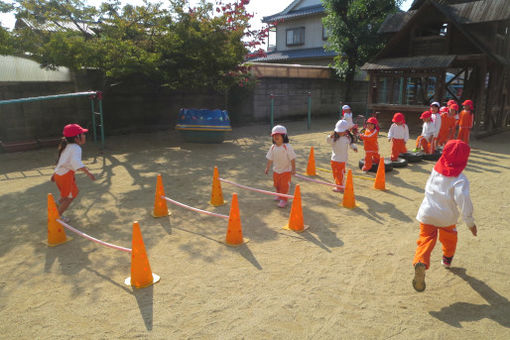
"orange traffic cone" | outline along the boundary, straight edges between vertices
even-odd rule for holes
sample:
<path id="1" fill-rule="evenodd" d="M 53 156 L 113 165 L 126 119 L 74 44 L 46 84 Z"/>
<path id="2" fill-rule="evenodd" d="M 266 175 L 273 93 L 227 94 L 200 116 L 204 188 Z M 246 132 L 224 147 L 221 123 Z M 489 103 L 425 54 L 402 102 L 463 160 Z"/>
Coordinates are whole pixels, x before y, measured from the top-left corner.
<path id="1" fill-rule="evenodd" d="M 352 170 L 349 169 L 347 174 L 347 178 L 345 187 L 344 192 L 343 201 L 342 203 L 343 207 L 349 208 L 351 209 L 356 207 L 353 185 L 353 183 Z"/>
<path id="2" fill-rule="evenodd" d="M 125 279 L 125 284 L 138 288 L 144 288 L 160 281 L 160 277 L 152 272 L 147 256 L 139 224 L 136 220 L 133 224 L 132 246 L 131 255 L 131 276 Z"/>
<path id="3" fill-rule="evenodd" d="M 239 210 L 237 194 L 235 192 L 232 197 L 232 201 L 230 210 L 229 219 L 225 243 L 230 246 L 238 246 L 249 241 L 247 239 L 243 239 L 242 228 Z"/>
<path id="4" fill-rule="evenodd" d="M 221 185 L 219 178 L 219 172 L 217 166 L 215 166 L 214 169 L 212 186 L 211 199 L 210 204 L 214 206 L 219 206 L 223 205 L 227 202 L 225 200 L 224 202 Z"/>
<path id="5" fill-rule="evenodd" d="M 374 188 L 378 190 L 386 190 L 385 185 L 385 168 L 384 159 L 385 158 L 381 157 L 379 163 L 374 184 Z"/>
<path id="6" fill-rule="evenodd" d="M 309 158 L 308 161 L 306 174 L 309 176 L 315 176 L 317 175 L 316 171 L 314 154 L 314 150 L 313 145 L 310 150 Z"/>
<path id="7" fill-rule="evenodd" d="M 60 217 L 57 207 L 52 194 L 50 192 L 47 197 L 47 246 L 56 246 L 66 242 L 71 239 L 67 237 L 63 226 L 56 220 L 61 218 Z"/>
<path id="8" fill-rule="evenodd" d="M 155 197 L 153 213 L 152 212 L 153 217 L 161 217 L 170 215 L 170 213 L 167 206 L 166 200 L 162 198 L 162 196 L 166 196 L 164 190 L 163 184 L 162 182 L 162 178 L 160 174 L 158 174 L 157 179 L 157 183 Z"/>
<path id="9" fill-rule="evenodd" d="M 300 190 L 300 186 L 301 185 L 297 184 L 295 189 L 293 202 L 292 203 L 291 212 L 289 218 L 288 224 L 283 228 L 288 230 L 292 230 L 296 232 L 300 233 L 308 229 L 308 226 L 305 226 L 303 217 L 301 199 Z"/>

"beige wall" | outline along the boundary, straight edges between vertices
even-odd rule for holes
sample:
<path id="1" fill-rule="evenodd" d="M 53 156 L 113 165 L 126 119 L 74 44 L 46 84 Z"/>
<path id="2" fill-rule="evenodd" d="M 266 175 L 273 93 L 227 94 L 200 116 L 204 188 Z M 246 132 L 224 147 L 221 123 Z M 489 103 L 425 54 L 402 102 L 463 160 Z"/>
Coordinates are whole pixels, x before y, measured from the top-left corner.
<path id="1" fill-rule="evenodd" d="M 325 42 L 322 38 L 322 15 L 316 15 L 318 16 L 306 17 L 286 22 L 285 21 L 277 25 L 276 40 L 276 45 L 277 51 L 281 51 L 297 49 L 301 49 L 323 47 Z M 292 28 L 297 28 L 300 27 L 305 27 L 305 41 L 304 45 L 290 46 L 286 46 L 286 30 Z"/>

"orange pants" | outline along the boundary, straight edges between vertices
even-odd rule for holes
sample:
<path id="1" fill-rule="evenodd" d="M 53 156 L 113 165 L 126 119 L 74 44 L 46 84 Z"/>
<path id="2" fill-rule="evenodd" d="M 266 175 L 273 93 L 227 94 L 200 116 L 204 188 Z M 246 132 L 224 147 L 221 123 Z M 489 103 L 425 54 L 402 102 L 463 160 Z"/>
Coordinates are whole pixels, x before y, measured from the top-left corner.
<path id="1" fill-rule="evenodd" d="M 374 163 L 378 164 L 379 162 L 380 157 L 377 151 L 365 151 L 365 163 L 362 169 L 362 171 L 369 171 L 372 167 L 373 163 Z"/>
<path id="2" fill-rule="evenodd" d="M 331 161 L 331 166 L 334 180 L 337 185 L 343 185 L 343 181 L 345 170 L 345 162 L 341 162 Z"/>
<path id="3" fill-rule="evenodd" d="M 74 177 L 75 171 L 69 171 L 63 175 L 59 175 L 55 174 L 54 179 L 59 190 L 61 198 L 76 198 L 79 192 L 78 188 L 75 182 L 75 175 Z"/>
<path id="4" fill-rule="evenodd" d="M 420 135 L 417 139 L 416 142 L 416 146 L 417 150 L 419 148 L 423 149 L 425 153 L 430 154 L 432 154 L 434 150 L 432 142 L 428 142 L 428 141 L 425 137 Z"/>
<path id="5" fill-rule="evenodd" d="M 460 127 L 458 133 L 457 139 L 459 139 L 463 141 L 467 144 L 469 144 L 470 130 L 470 128 L 466 128 Z"/>
<path id="6" fill-rule="evenodd" d="M 450 257 L 454 256 L 458 239 L 456 225 L 452 225 L 447 227 L 438 227 L 431 225 L 420 223 L 420 231 L 419 238 L 417 241 L 417 246 L 413 262 L 414 265 L 419 262 L 424 263 L 427 269 L 430 267 L 430 255 L 437 241 L 437 236 L 439 231 L 439 239 L 442 244 L 443 256 Z"/>
<path id="7" fill-rule="evenodd" d="M 392 161 L 396 161 L 401 153 L 406 153 L 407 151 L 404 139 L 398 139 L 392 138 L 392 146 L 391 159 Z"/>
<path id="8" fill-rule="evenodd" d="M 275 187 L 277 193 L 289 194 L 288 193 L 290 188 L 291 178 L 291 172 L 278 173 L 274 172 L 273 173 L 274 188 Z M 283 197 L 277 197 L 281 200 L 287 201 L 288 199 L 289 198 Z"/>

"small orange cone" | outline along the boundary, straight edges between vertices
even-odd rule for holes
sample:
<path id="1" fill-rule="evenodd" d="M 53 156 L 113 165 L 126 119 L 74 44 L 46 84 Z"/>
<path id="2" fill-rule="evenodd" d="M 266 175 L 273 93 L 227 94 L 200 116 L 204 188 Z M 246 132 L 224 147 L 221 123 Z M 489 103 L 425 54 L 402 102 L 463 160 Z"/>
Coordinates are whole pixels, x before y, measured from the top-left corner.
<path id="1" fill-rule="evenodd" d="M 295 189 L 293 202 L 292 203 L 291 212 L 289 218 L 288 224 L 282 228 L 300 233 L 308 229 L 308 226 L 305 226 L 303 217 L 301 199 L 300 190 L 300 186 L 301 185 L 297 184 Z"/>
<path id="2" fill-rule="evenodd" d="M 230 210 L 229 219 L 226 237 L 225 239 L 225 243 L 230 246 L 238 246 L 249 241 L 247 239 L 243 239 L 242 228 L 239 210 L 237 194 L 235 192 L 232 197 L 232 201 Z"/>
<path id="3" fill-rule="evenodd" d="M 133 224 L 132 246 L 131 255 L 131 276 L 125 279 L 125 284 L 138 288 L 142 288 L 147 287 L 160 281 L 160 277 L 152 272 L 147 256 L 139 224 L 136 220 Z"/>
<path id="4" fill-rule="evenodd" d="M 315 176 L 317 175 L 316 171 L 314 154 L 314 150 L 313 145 L 310 150 L 309 158 L 308 161 L 306 174 L 309 176 Z"/>
<path id="5" fill-rule="evenodd" d="M 343 201 L 342 203 L 343 207 L 352 209 L 356 207 L 355 198 L 354 194 L 353 183 L 352 170 L 349 169 L 347 174 L 347 178 L 345 187 L 344 192 Z"/>
<path id="6" fill-rule="evenodd" d="M 381 157 L 379 163 L 374 184 L 374 188 L 378 190 L 386 190 L 385 185 L 385 166 L 384 159 L 385 158 Z"/>
<path id="7" fill-rule="evenodd" d="M 47 246 L 56 246 L 64 243 L 71 239 L 71 238 L 66 237 L 65 228 L 57 221 L 60 217 L 57 207 L 52 194 L 50 192 L 47 197 Z"/>
<path id="8" fill-rule="evenodd" d="M 210 204 L 214 206 L 219 206 L 223 205 L 227 202 L 225 200 L 224 202 L 221 185 L 219 178 L 219 172 L 217 166 L 215 166 L 214 169 L 212 186 L 211 199 Z"/>
<path id="9" fill-rule="evenodd" d="M 166 196 L 164 190 L 163 184 L 162 182 L 162 178 L 160 174 L 158 174 L 157 179 L 157 183 L 155 197 L 153 213 L 152 212 L 153 217 L 161 217 L 170 215 L 170 213 L 167 206 L 166 200 L 161 197 L 162 196 Z"/>

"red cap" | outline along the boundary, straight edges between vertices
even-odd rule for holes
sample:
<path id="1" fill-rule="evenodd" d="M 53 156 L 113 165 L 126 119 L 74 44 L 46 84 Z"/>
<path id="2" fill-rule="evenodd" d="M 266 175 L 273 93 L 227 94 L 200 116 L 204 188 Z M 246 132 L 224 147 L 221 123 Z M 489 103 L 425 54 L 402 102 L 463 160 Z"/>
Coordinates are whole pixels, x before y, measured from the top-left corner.
<path id="1" fill-rule="evenodd" d="M 443 113 L 447 113 L 449 111 L 448 107 L 444 106 L 445 107 L 441 107 L 440 112 Z"/>
<path id="2" fill-rule="evenodd" d="M 431 117 L 432 113 L 429 111 L 425 111 L 421 114 L 420 119 L 432 118 Z"/>
<path id="3" fill-rule="evenodd" d="M 459 108 L 458 104 L 455 103 L 451 105 L 450 108 L 451 109 L 455 110 L 456 111 L 460 110 L 459 109 Z"/>
<path id="4" fill-rule="evenodd" d="M 88 129 L 85 129 L 80 126 L 81 125 L 75 124 L 69 124 L 64 127 L 63 132 L 64 137 L 74 137 L 83 133 L 89 132 L 88 131 Z"/>
<path id="5" fill-rule="evenodd" d="M 472 100 L 465 100 L 462 104 L 462 105 L 467 106 L 471 107 L 470 108 L 470 110 L 473 110 L 474 105 Z"/>
<path id="6" fill-rule="evenodd" d="M 454 104 L 456 104 L 458 103 L 454 100 L 452 99 L 448 101 L 447 104 L 448 107 Z"/>
<path id="7" fill-rule="evenodd" d="M 373 124 L 377 126 L 378 124 L 378 122 L 376 118 L 374 117 L 370 117 L 367 121 L 367 123 L 369 123 Z"/>
<path id="8" fill-rule="evenodd" d="M 463 171 L 467 164 L 470 152 L 470 148 L 468 144 L 460 140 L 451 140 L 446 143 L 443 149 L 443 153 L 435 165 L 434 170 L 443 175 L 449 177 L 457 177 Z"/>
<path id="9" fill-rule="evenodd" d="M 399 112 L 397 113 L 395 113 L 393 117 L 392 122 L 397 123 L 405 123 L 405 118 L 403 114 Z"/>

